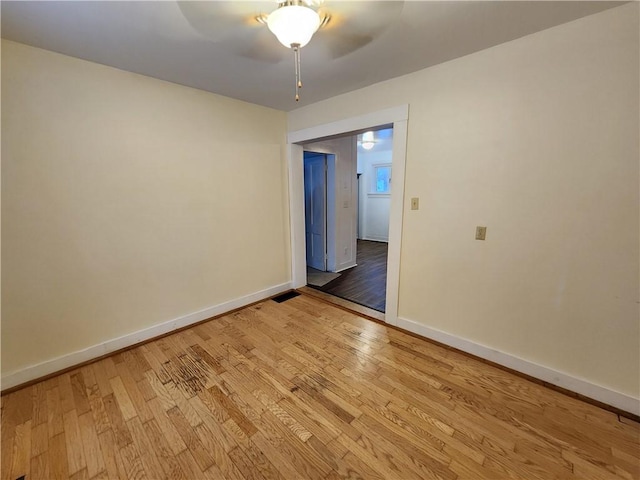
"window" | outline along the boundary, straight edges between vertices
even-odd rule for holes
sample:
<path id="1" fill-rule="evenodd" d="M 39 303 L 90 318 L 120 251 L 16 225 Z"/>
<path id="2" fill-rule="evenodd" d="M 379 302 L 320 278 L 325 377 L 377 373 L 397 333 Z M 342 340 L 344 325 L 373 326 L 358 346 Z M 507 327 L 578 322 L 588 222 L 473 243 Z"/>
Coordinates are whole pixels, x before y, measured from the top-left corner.
<path id="1" fill-rule="evenodd" d="M 374 178 L 373 193 L 378 194 L 390 194 L 391 184 L 391 165 L 375 165 L 374 168 Z"/>

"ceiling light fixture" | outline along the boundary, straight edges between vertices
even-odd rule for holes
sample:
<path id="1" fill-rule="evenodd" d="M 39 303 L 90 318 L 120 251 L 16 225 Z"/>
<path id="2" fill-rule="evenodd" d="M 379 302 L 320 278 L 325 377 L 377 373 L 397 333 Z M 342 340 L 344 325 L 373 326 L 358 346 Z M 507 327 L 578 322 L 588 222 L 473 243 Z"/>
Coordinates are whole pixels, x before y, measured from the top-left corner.
<path id="1" fill-rule="evenodd" d="M 294 52 L 295 74 L 295 100 L 299 101 L 299 91 L 302 87 L 302 83 L 300 73 L 300 49 L 308 43 L 321 24 L 321 19 L 317 12 L 311 8 L 301 4 L 301 0 L 289 0 L 279 3 L 279 7 L 266 18 L 266 22 L 270 31 L 274 34 L 281 43 L 288 48 L 292 48 Z"/>
<path id="2" fill-rule="evenodd" d="M 370 150 L 374 147 L 375 143 L 374 135 L 373 131 L 369 131 L 364 133 L 363 132 L 361 144 L 362 148 L 366 150 Z"/>

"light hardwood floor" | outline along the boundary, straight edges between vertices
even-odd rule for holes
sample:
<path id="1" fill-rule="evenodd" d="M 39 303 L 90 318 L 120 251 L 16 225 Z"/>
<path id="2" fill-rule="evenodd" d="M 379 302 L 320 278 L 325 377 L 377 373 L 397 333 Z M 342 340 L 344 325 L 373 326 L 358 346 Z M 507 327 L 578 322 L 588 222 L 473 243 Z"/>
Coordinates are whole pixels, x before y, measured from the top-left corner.
<path id="1" fill-rule="evenodd" d="M 11 393 L 2 397 L 1 477 L 8 480 L 25 479 L 171 478 L 286 479 L 509 479 L 631 479 L 640 477 L 640 426 L 601 409 L 543 387 L 459 353 L 362 318 L 304 294 L 280 304 L 266 301 Z"/>

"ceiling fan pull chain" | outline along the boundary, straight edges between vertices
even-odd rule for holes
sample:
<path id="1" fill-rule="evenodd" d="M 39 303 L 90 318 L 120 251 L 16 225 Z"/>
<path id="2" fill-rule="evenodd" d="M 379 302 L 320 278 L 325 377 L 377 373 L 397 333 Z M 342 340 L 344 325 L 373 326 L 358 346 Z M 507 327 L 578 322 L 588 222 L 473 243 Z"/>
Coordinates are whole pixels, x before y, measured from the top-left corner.
<path id="1" fill-rule="evenodd" d="M 297 80 L 297 84 L 298 88 L 302 88 L 303 85 L 301 79 L 301 57 L 300 46 L 296 47 L 297 60 L 296 65 L 297 63 L 296 72 Z"/>
<path id="2" fill-rule="evenodd" d="M 295 80 L 296 84 L 295 89 L 296 90 L 295 101 L 299 101 L 300 96 L 299 95 L 299 91 L 302 86 L 301 78 L 300 59 L 300 44 L 292 44 L 291 46 L 294 52 L 295 74 Z"/>
<path id="3" fill-rule="evenodd" d="M 300 44 L 292 44 L 292 46 L 294 53 L 295 80 L 296 83 L 295 88 L 296 93 L 295 94 L 295 98 L 296 102 L 299 101 L 300 96 L 299 95 L 299 89 L 303 86 L 300 77 Z"/>

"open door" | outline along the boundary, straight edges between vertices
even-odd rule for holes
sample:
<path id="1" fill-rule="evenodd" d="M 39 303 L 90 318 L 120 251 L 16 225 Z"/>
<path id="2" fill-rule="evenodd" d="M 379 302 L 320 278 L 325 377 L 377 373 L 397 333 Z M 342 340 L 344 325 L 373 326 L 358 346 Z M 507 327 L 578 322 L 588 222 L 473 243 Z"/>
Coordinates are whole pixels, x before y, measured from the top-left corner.
<path id="1" fill-rule="evenodd" d="M 306 259 L 307 266 L 323 271 L 327 270 L 327 234 L 326 198 L 327 192 L 327 160 L 326 155 L 309 152 L 304 152 L 304 181 L 305 215 Z"/>

